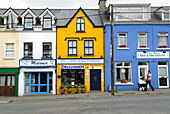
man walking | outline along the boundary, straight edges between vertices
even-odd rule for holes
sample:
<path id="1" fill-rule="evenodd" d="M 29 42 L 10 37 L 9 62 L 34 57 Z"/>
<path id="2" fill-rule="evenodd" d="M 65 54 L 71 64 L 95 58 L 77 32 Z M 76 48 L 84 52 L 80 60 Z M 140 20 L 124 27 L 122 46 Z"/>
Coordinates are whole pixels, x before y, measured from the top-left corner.
<path id="1" fill-rule="evenodd" d="M 149 84 L 152 90 L 153 92 L 154 90 L 154 89 L 152 85 L 151 84 L 151 75 L 152 77 L 150 70 L 148 70 L 147 78 L 145 91 L 147 91 L 147 88 L 148 84 Z"/>

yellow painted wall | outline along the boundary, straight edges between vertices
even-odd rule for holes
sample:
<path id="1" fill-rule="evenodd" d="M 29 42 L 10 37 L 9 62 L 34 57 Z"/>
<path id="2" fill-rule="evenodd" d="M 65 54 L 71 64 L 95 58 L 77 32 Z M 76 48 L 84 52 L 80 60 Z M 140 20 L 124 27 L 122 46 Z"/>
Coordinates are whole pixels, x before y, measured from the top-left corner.
<path id="1" fill-rule="evenodd" d="M 19 51 L 19 32 L 0 32 L 0 65 L 1 69 L 3 67 L 7 68 L 8 66 L 8 68 L 11 67 L 18 67 L 19 65 L 19 57 L 18 59 Z M 15 51 L 14 53 L 15 55 L 14 54 L 15 59 L 5 59 L 5 43 L 14 43 L 14 47 Z"/>

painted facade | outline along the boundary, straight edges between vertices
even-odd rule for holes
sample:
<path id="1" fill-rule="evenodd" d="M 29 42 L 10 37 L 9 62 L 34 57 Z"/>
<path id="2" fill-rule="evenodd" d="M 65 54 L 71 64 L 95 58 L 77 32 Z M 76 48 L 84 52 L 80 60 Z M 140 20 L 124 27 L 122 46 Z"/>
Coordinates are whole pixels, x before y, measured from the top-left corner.
<path id="1" fill-rule="evenodd" d="M 60 93 L 59 89 L 61 85 L 67 86 L 69 84 L 73 85 L 76 84 L 79 86 L 81 85 L 85 85 L 86 87 L 86 92 L 90 92 L 90 90 L 97 90 L 104 91 L 105 89 L 104 84 L 105 86 L 104 67 L 104 38 L 103 27 L 98 27 L 94 25 L 94 24 L 88 16 L 83 9 L 80 8 L 74 15 L 71 19 L 67 24 L 66 26 L 62 27 L 57 27 L 57 94 L 61 94 Z M 92 42 L 92 47 L 90 47 L 93 51 L 87 54 L 85 54 L 85 44 L 86 40 L 88 43 L 88 41 Z M 76 28 L 79 26 L 78 23 L 80 18 L 83 20 L 81 24 L 83 24 L 82 26 L 80 25 L 83 29 L 83 31 L 78 31 L 82 29 L 81 29 Z M 96 79 L 96 83 L 97 87 L 95 88 L 94 82 Z M 76 50 L 72 52 L 71 48 L 74 48 Z M 97 73 L 96 76 L 92 73 Z M 91 79 L 95 78 L 95 80 Z M 74 45 L 73 47 L 71 46 Z"/>

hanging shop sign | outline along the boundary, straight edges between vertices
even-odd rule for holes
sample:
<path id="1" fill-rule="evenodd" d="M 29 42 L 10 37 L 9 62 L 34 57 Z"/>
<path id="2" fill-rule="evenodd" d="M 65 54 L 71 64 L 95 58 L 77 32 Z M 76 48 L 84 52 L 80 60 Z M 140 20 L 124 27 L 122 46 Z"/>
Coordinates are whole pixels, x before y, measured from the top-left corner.
<path id="1" fill-rule="evenodd" d="M 57 64 L 104 64 L 104 59 L 58 59 L 57 62 Z"/>
<path id="2" fill-rule="evenodd" d="M 55 67 L 56 64 L 54 63 L 56 63 L 55 60 L 20 60 L 20 67 Z"/>
<path id="3" fill-rule="evenodd" d="M 61 69 L 84 69 L 85 68 L 84 65 L 61 65 Z"/>
<path id="4" fill-rule="evenodd" d="M 169 52 L 164 52 L 166 53 L 160 52 L 147 52 L 145 53 L 141 52 L 137 52 L 137 58 L 140 59 L 146 59 L 159 58 L 169 58 Z"/>

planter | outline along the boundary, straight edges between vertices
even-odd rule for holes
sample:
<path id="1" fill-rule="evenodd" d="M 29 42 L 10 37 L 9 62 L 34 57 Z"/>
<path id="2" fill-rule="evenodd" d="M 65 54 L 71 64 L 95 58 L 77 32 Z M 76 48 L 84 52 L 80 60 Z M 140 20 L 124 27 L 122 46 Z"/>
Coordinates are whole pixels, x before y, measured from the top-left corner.
<path id="1" fill-rule="evenodd" d="M 65 92 L 65 90 L 63 89 L 59 91 L 61 92 L 59 93 L 64 94 Z"/>
<path id="2" fill-rule="evenodd" d="M 67 93 L 71 93 L 72 90 L 71 89 L 67 89 Z"/>
<path id="3" fill-rule="evenodd" d="M 128 83 L 126 82 L 120 82 L 123 83 Z"/>
<path id="4" fill-rule="evenodd" d="M 119 48 L 126 48 L 126 46 L 119 46 Z"/>
<path id="5" fill-rule="evenodd" d="M 159 46 L 159 48 L 167 48 L 167 46 Z"/>
<path id="6" fill-rule="evenodd" d="M 146 48 L 146 46 L 140 46 L 140 48 Z"/>
<path id="7" fill-rule="evenodd" d="M 79 92 L 79 89 L 75 88 L 74 91 L 76 94 Z"/>
<path id="8" fill-rule="evenodd" d="M 81 93 L 86 93 L 86 88 L 82 88 L 81 91 Z"/>

